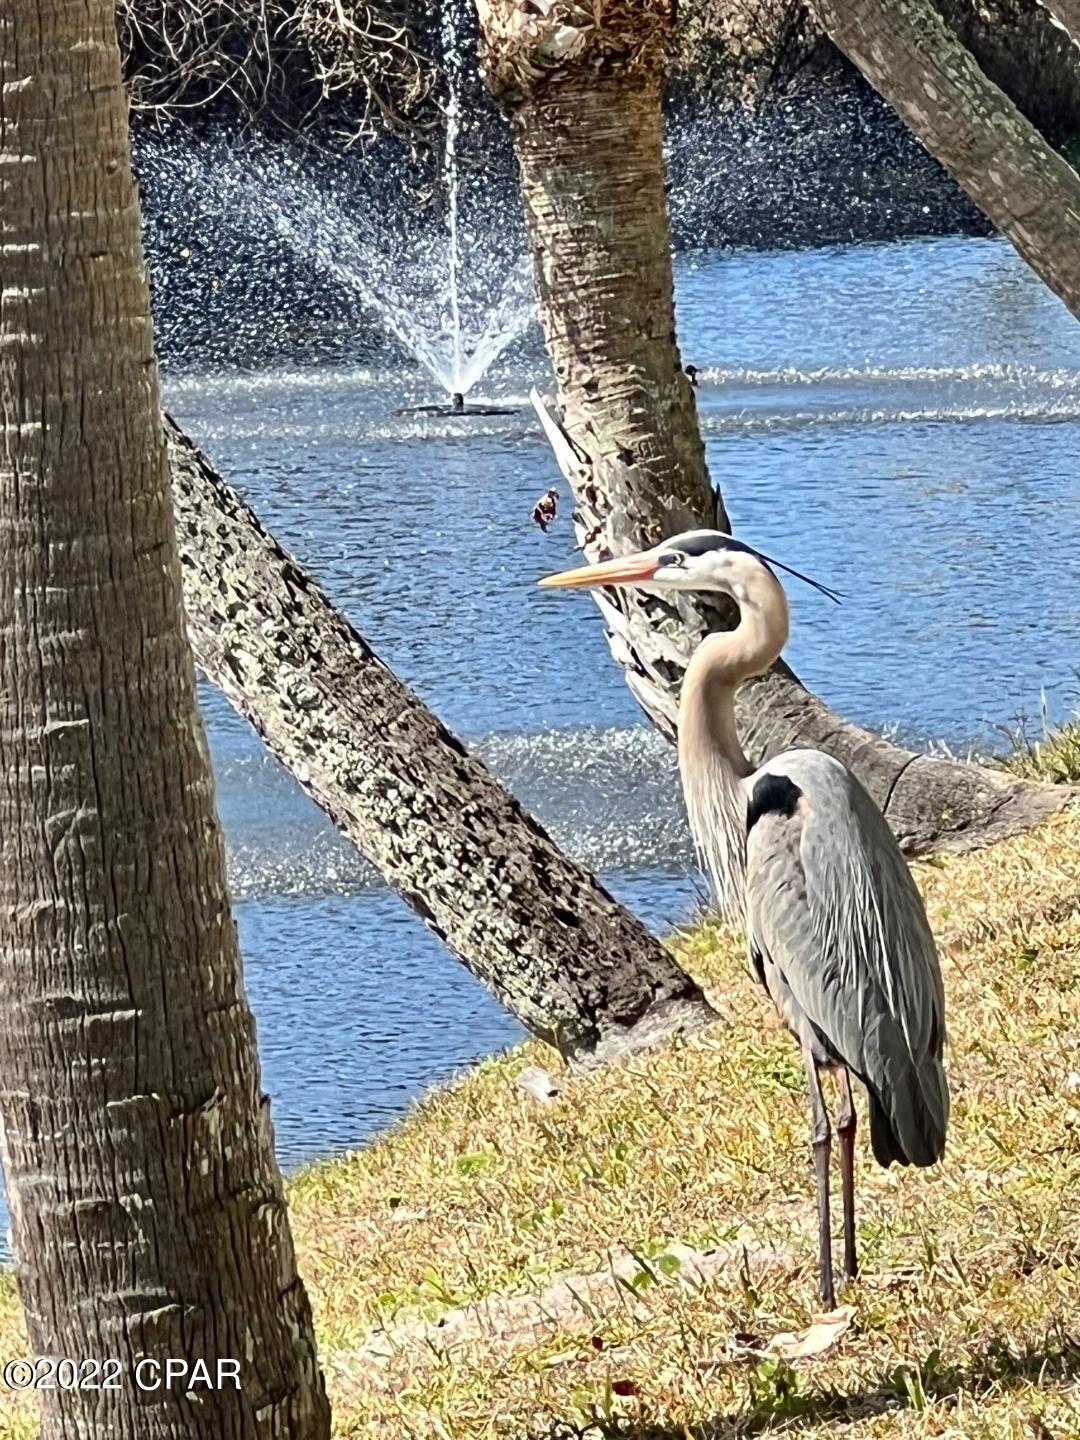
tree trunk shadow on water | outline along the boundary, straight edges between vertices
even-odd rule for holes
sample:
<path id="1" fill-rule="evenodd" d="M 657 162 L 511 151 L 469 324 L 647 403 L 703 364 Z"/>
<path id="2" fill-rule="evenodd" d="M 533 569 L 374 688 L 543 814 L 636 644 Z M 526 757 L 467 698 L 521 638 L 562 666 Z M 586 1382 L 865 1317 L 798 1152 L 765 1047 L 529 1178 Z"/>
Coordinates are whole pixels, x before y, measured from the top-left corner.
<path id="1" fill-rule="evenodd" d="M 965 1397 L 974 1401 L 992 1391 L 1009 1393 L 1035 1381 L 1041 1386 L 1065 1384 L 1080 1378 L 1080 1342 L 1060 1331 L 1056 1343 L 1016 1351 L 1007 1334 L 996 1334 L 986 1342 L 969 1365 L 953 1366 L 934 1351 L 918 1369 L 901 1366 L 882 1372 L 877 1381 L 852 1391 L 826 1390 L 819 1394 L 801 1394 L 791 1383 L 797 1376 L 783 1364 L 766 1379 L 750 1378 L 752 1401 L 744 1411 L 715 1415 L 692 1424 L 627 1417 L 582 1424 L 556 1421 L 550 1428 L 531 1432 L 528 1440 L 737 1440 L 777 1429 L 793 1434 L 820 1425 L 843 1426 L 888 1413 L 898 1414 Z M 1034 1428 L 1035 1437 L 1051 1435 L 1051 1430 Z"/>

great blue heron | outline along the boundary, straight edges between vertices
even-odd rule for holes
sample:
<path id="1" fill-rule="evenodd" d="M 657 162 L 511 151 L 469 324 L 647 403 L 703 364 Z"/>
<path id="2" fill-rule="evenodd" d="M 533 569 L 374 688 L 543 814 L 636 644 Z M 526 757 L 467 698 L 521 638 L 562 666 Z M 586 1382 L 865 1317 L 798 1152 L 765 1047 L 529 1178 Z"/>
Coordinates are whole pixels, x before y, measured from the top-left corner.
<path id="1" fill-rule="evenodd" d="M 817 1181 L 821 1296 L 828 1309 L 835 1306 L 829 1208 L 830 1123 L 822 1092 L 821 1071 L 834 1070 L 838 1083 L 845 1273 L 853 1279 L 857 1270 L 853 1185 L 856 1121 L 850 1077 L 857 1076 L 867 1091 L 872 1150 L 879 1163 L 930 1166 L 943 1156 L 950 1099 L 942 1059 L 945 1036 L 943 988 L 935 945 L 924 907 L 896 841 L 877 807 L 852 773 L 841 762 L 815 749 L 790 749 L 755 769 L 746 759 L 737 734 L 733 697 L 740 682 L 769 669 L 789 639 L 786 595 L 771 567 L 788 569 L 728 535 L 705 529 L 682 534 L 643 552 L 557 574 L 539 582 L 546 587 L 630 586 L 727 593 L 737 602 L 741 618 L 734 631 L 711 634 L 700 644 L 685 673 L 678 713 L 679 766 L 691 831 L 725 909 L 746 929 L 752 966 L 799 1045 L 806 1065 Z M 826 587 L 807 581 L 835 599 Z"/>

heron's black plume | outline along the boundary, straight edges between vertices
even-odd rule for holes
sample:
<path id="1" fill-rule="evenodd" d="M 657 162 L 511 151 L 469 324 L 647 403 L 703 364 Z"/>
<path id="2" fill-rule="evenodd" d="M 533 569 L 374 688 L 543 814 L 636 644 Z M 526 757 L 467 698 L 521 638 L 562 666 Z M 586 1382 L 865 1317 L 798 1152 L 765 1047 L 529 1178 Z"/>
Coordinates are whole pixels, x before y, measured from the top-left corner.
<path id="1" fill-rule="evenodd" d="M 760 559 L 769 565 L 780 569 L 809 585 L 837 604 L 842 603 L 843 592 L 836 591 L 796 570 L 754 550 Z"/>
<path id="2" fill-rule="evenodd" d="M 779 569 L 809 585 L 836 603 L 841 604 L 842 594 L 783 563 L 775 560 L 748 544 L 722 531 L 699 531 L 677 541 L 676 548 L 688 555 L 701 555 L 711 550 L 719 549 L 741 551 L 751 555 L 768 565 Z"/>

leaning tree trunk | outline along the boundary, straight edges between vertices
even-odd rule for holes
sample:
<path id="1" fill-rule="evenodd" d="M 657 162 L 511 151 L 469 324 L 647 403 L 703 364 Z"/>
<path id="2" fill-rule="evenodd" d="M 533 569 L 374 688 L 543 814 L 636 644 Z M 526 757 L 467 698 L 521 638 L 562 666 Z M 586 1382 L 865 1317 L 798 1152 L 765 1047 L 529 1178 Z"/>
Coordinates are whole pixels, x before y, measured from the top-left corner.
<path id="1" fill-rule="evenodd" d="M 675 96 L 714 96 L 717 109 L 737 104 L 753 111 L 785 97 L 810 95 L 818 85 L 835 95 L 851 88 L 849 62 L 827 38 L 819 20 L 803 0 L 700 0 L 679 6 L 679 21 L 669 53 L 669 78 Z M 1076 64 L 1075 37 L 1080 35 L 1080 0 L 931 0 L 936 11 L 990 79 L 1004 91 L 1053 144 L 1060 144 L 1080 129 L 1080 68 Z"/>
<path id="2" fill-rule="evenodd" d="M 1080 46 L 1080 0 L 1042 0 L 1042 4 L 1049 13 L 1058 27 L 1067 35 L 1074 46 Z"/>
<path id="3" fill-rule="evenodd" d="M 694 1029 L 716 1018 L 700 991 L 663 946 L 587 872 L 560 851 L 543 829 L 384 664 L 170 420 L 167 426 L 190 637 L 199 663 L 319 805 L 475 976 L 484 982 L 525 1026 L 577 1061 L 602 1061 L 646 1047 L 669 1033 Z"/>
<path id="4" fill-rule="evenodd" d="M 1080 176 L 987 76 L 926 0 L 814 0 L 816 10 L 831 38 L 896 111 L 932 155 L 944 166 L 1046 283 L 1080 319 Z"/>
<path id="5" fill-rule="evenodd" d="M 1055 17 L 1077 9 L 1078 0 L 958 0 L 933 0 L 934 7 L 951 33 L 969 51 L 984 74 L 1010 98 L 1030 122 L 1055 146 L 1064 142 L 1080 128 L 1080 68 L 1067 31 Z"/>
<path id="6" fill-rule="evenodd" d="M 527 0 L 478 0 L 489 82 L 510 116 L 519 163 L 540 318 L 557 379 L 564 425 L 563 466 L 574 491 L 579 538 L 589 559 L 622 553 L 694 526 L 729 528 L 723 505 L 708 476 L 691 387 L 683 372 L 676 340 L 662 150 L 661 89 L 670 11 L 668 0 L 626 0 L 608 5 L 598 26 L 593 8 L 562 0 L 542 11 Z M 810 743 L 838 756 L 858 773 L 904 845 L 913 850 L 969 848 L 1026 827 L 1063 803 L 1055 793 L 985 769 L 914 754 L 838 718 L 781 664 L 740 694 L 740 725 L 750 753 L 760 759 L 793 745 Z M 665 733 L 674 734 L 678 690 L 688 660 L 707 631 L 731 623 L 732 609 L 714 597 L 620 591 L 598 596 L 614 651 L 640 704 Z"/>
<path id="7" fill-rule="evenodd" d="M 224 861 L 185 631 L 149 310 L 112 4 L 105 0 L 0 0 L 0 170 L 3 174 L 0 330 L 0 848 L 0 1132 L 16 1268 L 32 1354 L 75 1362 L 73 1372 L 38 1366 L 45 1440 L 321 1440 L 330 1428 L 307 1297 L 297 1272 L 225 881 Z M 211 1382 L 167 1376 L 167 1360 L 207 1366 Z"/>

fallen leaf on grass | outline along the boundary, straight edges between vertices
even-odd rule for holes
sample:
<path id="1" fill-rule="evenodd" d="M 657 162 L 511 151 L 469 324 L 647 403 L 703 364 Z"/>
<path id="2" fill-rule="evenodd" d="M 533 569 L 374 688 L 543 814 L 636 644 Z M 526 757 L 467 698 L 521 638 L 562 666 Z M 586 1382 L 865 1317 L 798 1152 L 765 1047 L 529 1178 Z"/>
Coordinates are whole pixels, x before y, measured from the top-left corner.
<path id="1" fill-rule="evenodd" d="M 730 1366 L 749 1359 L 778 1359 L 789 1360 L 813 1357 L 824 1353 L 836 1343 L 849 1326 L 855 1314 L 854 1306 L 846 1306 L 829 1313 L 813 1317 L 811 1324 L 803 1330 L 779 1332 L 767 1341 L 762 1336 L 746 1331 L 735 1331 L 728 1337 L 726 1355 L 701 1360 L 698 1364 L 700 1370 L 712 1370 Z"/>
<path id="2" fill-rule="evenodd" d="M 815 1317 L 809 1327 L 799 1331 L 782 1332 L 774 1336 L 767 1344 L 766 1351 L 768 1355 L 790 1360 L 820 1355 L 832 1347 L 848 1328 L 855 1313 L 854 1306 L 844 1306 L 826 1314 Z"/>

